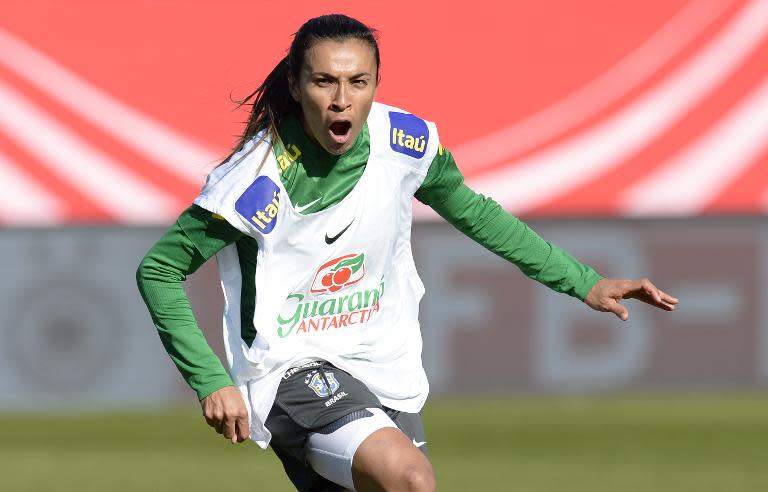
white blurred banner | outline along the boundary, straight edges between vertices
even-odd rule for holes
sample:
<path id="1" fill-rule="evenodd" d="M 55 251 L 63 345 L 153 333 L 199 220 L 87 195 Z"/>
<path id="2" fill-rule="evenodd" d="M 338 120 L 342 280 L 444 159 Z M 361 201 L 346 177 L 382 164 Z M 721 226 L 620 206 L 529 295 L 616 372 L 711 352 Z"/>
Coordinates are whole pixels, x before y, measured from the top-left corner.
<path id="1" fill-rule="evenodd" d="M 444 223 L 415 225 L 413 239 L 416 264 L 427 290 L 421 306 L 425 364 L 434 393 L 490 392 L 588 392 L 639 388 L 670 389 L 756 387 L 768 384 L 768 317 L 762 287 L 768 283 L 768 222 L 758 219 L 696 220 L 626 221 L 544 221 L 532 223 L 533 229 L 609 277 L 647 277 L 682 301 L 675 313 L 662 312 L 635 301 L 625 301 L 632 317 L 624 324 L 612 315 L 592 311 L 575 299 L 560 295 L 524 277 L 515 267 L 486 251 Z M 158 228 L 108 228 L 16 229 L 0 231 L 0 251 L 7 260 L 0 286 L 0 410 L 164 405 L 194 398 L 164 351 L 135 285 L 134 272 L 142 256 L 163 231 Z M 191 277 L 186 287 L 199 322 L 215 350 L 221 355 L 221 293 L 213 260 Z"/>
<path id="2" fill-rule="evenodd" d="M 163 348 L 135 286 L 134 273 L 140 259 L 158 235 L 158 231 L 117 228 L 65 228 L 46 230 L 17 229 L 0 231 L 0 254 L 6 259 L 0 286 L 0 409 L 31 409 L 45 411 L 69 406 L 83 409 L 110 406 L 146 406 L 167 404 L 183 395 L 175 369 Z"/>

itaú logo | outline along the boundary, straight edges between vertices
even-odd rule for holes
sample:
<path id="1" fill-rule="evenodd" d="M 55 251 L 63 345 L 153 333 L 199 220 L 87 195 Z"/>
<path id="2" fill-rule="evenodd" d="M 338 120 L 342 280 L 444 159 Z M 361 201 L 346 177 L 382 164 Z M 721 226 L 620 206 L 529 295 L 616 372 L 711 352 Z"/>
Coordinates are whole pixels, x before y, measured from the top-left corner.
<path id="1" fill-rule="evenodd" d="M 425 155 L 427 145 L 429 137 L 429 130 L 425 121 L 411 114 L 391 111 L 389 112 L 390 126 L 390 147 L 395 151 L 418 159 Z"/>
<path id="2" fill-rule="evenodd" d="M 276 183 L 267 176 L 259 176 L 256 179 L 235 202 L 235 208 L 238 213 L 245 218 L 252 224 L 258 228 L 259 232 L 266 234 L 270 233 L 274 228 L 277 222 L 278 215 L 280 204 L 280 189 Z"/>
<path id="3" fill-rule="evenodd" d="M 358 282 L 363 278 L 365 273 L 364 264 L 364 253 L 353 253 L 329 261 L 319 267 L 311 285 L 310 292 L 314 294 L 320 294 L 337 292 L 343 288 Z"/>

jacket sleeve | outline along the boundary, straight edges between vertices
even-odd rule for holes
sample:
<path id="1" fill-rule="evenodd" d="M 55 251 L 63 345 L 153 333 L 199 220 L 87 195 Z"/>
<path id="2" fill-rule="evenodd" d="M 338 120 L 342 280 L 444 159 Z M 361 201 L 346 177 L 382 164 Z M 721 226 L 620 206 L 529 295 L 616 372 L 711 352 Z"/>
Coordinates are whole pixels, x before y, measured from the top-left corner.
<path id="1" fill-rule="evenodd" d="M 603 278 L 589 266 L 580 262 L 565 251 L 542 238 L 525 223 L 507 212 L 491 198 L 475 192 L 467 186 L 453 158 L 447 149 L 441 149 L 430 166 L 427 176 L 415 196 L 420 201 L 429 206 L 463 233 L 489 250 L 518 266 L 525 275 L 557 291 L 583 300 L 597 281 Z"/>
<path id="2" fill-rule="evenodd" d="M 221 362 L 208 344 L 194 317 L 189 301 L 181 283 L 220 249 L 237 240 L 242 234 L 223 221 L 216 219 L 213 214 L 197 206 L 193 205 L 182 214 L 145 255 L 136 272 L 136 278 L 139 291 L 145 303 L 165 349 L 185 380 L 197 394 L 200 400 L 220 388 L 234 384 Z"/>

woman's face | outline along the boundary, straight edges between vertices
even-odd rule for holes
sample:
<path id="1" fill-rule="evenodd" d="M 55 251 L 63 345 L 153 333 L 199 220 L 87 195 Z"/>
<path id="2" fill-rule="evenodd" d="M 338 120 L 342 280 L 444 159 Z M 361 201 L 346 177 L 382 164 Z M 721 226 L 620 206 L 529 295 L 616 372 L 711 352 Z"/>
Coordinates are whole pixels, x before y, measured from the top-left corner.
<path id="1" fill-rule="evenodd" d="M 310 138 L 330 153 L 336 155 L 342 154 L 352 147 L 368 116 L 375 96 L 377 68 L 373 49 L 365 42 L 357 39 L 344 40 L 346 41 L 323 40 L 317 42 L 307 50 L 298 81 L 291 81 L 291 95 L 301 106 L 303 113 L 303 126 Z"/>

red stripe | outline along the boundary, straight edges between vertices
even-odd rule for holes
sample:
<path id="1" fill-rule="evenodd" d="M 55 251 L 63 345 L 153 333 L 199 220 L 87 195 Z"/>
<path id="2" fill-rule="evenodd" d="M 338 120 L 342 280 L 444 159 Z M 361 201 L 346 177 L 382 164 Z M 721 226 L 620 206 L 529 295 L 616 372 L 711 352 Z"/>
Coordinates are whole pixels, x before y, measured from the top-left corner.
<path id="1" fill-rule="evenodd" d="M 703 209 L 704 214 L 762 214 L 768 199 L 768 140 L 764 146 L 762 153 L 713 199 L 711 203 Z"/>
<path id="2" fill-rule="evenodd" d="M 475 164 L 470 162 L 466 163 L 459 163 L 462 169 L 468 177 L 495 169 L 507 169 L 514 168 L 517 163 L 549 147 L 554 146 L 571 139 L 619 113 L 627 106 L 668 77 L 688 61 L 691 56 L 698 52 L 714 39 L 717 34 L 740 12 L 745 5 L 745 1 L 739 1 L 728 7 L 720 16 L 694 37 L 690 43 L 656 72 L 612 103 L 588 117 L 576 125 L 522 152 L 511 155 L 500 155 L 498 159 L 493 161 Z"/>
<path id="3" fill-rule="evenodd" d="M 614 168 L 600 176 L 530 211 L 530 215 L 610 215 L 618 213 L 620 197 L 625 190 L 664 166 L 667 160 L 683 149 L 715 124 L 764 80 L 765 68 L 768 64 L 768 38 L 766 38 L 750 56 L 714 91 L 697 107 L 677 122 L 670 130 Z"/>
<path id="4" fill-rule="evenodd" d="M 37 183 L 62 203 L 61 216 L 67 222 L 96 222 L 100 223 L 113 222 L 114 218 L 104 209 L 81 192 L 64 181 L 46 167 L 36 158 L 20 147 L 5 134 L 0 131 L 0 148 L 4 154 L 8 155 L 11 161 L 19 164 L 18 171 L 24 174 Z M 28 206 L 34 207 L 35 203 Z"/>
<path id="5" fill-rule="evenodd" d="M 13 85 L 14 89 L 22 94 L 31 102 L 83 139 L 90 145 L 110 157 L 128 172 L 133 174 L 155 188 L 161 193 L 169 195 L 175 205 L 181 209 L 188 205 L 196 197 L 203 182 L 193 182 L 170 172 L 163 168 L 151 162 L 145 157 L 82 118 L 40 90 L 25 81 L 11 72 L 4 69 L 0 65 L 0 77 Z"/>

